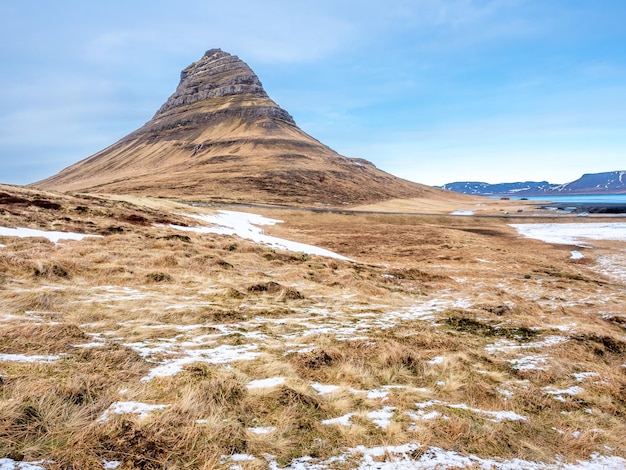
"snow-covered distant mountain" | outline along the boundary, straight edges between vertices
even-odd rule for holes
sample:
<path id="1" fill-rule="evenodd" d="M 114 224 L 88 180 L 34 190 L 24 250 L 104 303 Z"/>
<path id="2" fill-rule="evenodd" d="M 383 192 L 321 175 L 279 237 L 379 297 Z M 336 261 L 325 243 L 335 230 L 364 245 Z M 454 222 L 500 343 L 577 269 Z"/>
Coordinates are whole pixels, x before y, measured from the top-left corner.
<path id="1" fill-rule="evenodd" d="M 626 171 L 614 171 L 594 174 L 585 174 L 577 180 L 561 186 L 558 190 L 560 192 L 584 194 L 593 193 L 609 193 L 619 194 L 626 193 Z"/>
<path id="2" fill-rule="evenodd" d="M 481 182 L 457 182 L 445 184 L 439 188 L 466 194 L 490 196 L 534 196 L 568 194 L 626 194 L 626 171 L 614 171 L 593 174 L 585 174 L 577 180 L 564 184 L 551 184 L 546 181 L 536 182 L 517 182 L 492 184 Z"/>
<path id="3" fill-rule="evenodd" d="M 446 189 L 452 191 L 466 194 L 491 196 L 492 195 L 502 195 L 513 194 L 518 195 L 534 193 L 539 193 L 543 194 L 547 191 L 555 189 L 560 185 L 551 184 L 546 181 L 538 182 L 527 181 L 529 182 L 520 182 L 492 184 L 481 182 L 457 182 L 451 183 L 441 186 L 442 189 Z"/>

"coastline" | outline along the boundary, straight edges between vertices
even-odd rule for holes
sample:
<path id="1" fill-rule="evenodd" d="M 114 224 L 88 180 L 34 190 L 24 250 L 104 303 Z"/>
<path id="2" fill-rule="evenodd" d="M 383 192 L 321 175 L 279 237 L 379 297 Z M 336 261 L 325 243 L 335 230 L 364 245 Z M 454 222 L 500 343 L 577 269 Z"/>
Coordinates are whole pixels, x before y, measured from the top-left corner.
<path id="1" fill-rule="evenodd" d="M 588 214 L 626 214 L 626 203 L 609 203 L 587 202 L 564 202 L 560 203 L 548 202 L 550 203 L 534 204 L 541 209 L 552 210 L 568 213 L 581 215 Z"/>
<path id="2" fill-rule="evenodd" d="M 540 209 L 558 211 L 559 213 L 576 214 L 583 216 L 587 214 L 626 214 L 626 194 L 605 195 L 590 194 L 586 195 L 568 195 L 546 196 L 514 196 L 509 198 L 513 201 L 524 201 Z"/>

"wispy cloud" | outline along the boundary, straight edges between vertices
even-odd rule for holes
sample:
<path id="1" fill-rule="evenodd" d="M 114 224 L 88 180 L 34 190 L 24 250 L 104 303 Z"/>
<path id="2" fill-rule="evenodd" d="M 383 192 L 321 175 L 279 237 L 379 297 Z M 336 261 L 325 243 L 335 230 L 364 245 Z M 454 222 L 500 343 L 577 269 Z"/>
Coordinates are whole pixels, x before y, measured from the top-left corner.
<path id="1" fill-rule="evenodd" d="M 606 0 L 601 7 L 589 2 L 545 2 L 537 0 L 392 0 L 384 4 L 373 0 L 321 0 L 314 2 L 227 0 L 178 2 L 163 0 L 147 5 L 114 0 L 104 3 L 69 0 L 56 4 L 7 2 L 0 4 L 3 27 L 0 31 L 0 176 L 6 181 L 28 182 L 29 169 L 9 170 L 17 155 L 37 172 L 43 163 L 52 172 L 106 146 L 145 122 L 176 87 L 179 71 L 214 46 L 240 56 L 252 66 L 274 99 L 294 115 L 302 128 L 346 155 L 370 158 L 384 168 L 416 173 L 428 183 L 438 171 L 434 162 L 457 162 L 499 160 L 488 168 L 516 168 L 523 153 L 542 155 L 544 166 L 528 165 L 539 173 L 551 162 L 547 155 L 595 155 L 592 163 L 614 162 L 612 155 L 626 152 L 618 130 L 626 127 L 626 63 L 621 46 L 626 39 L 623 21 L 626 5 L 622 0 Z M 584 161 L 576 160 L 584 172 Z"/>

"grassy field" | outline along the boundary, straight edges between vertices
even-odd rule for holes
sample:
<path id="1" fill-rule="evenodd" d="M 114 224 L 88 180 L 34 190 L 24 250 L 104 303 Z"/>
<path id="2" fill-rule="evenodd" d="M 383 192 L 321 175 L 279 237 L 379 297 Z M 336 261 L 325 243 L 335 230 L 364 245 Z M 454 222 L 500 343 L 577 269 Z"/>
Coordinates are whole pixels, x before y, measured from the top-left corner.
<path id="1" fill-rule="evenodd" d="M 318 246 L 351 258 L 354 262 L 274 249 L 232 236 L 177 230 L 170 225 L 195 226 L 199 221 L 180 214 L 215 212 L 162 200 L 117 200 L 92 196 L 73 196 L 0 186 L 1 226 L 86 233 L 101 236 L 53 243 L 43 238 L 0 237 L 0 352 L 0 464 L 16 469 L 21 461 L 45 469 L 276 468 L 566 468 L 585 468 L 593 462 L 615 469 L 626 465 L 626 311 L 625 279 L 615 267 L 626 247 L 624 243 L 599 241 L 591 248 L 577 248 L 585 257 L 572 259 L 571 248 L 519 237 L 506 218 L 330 213 L 265 209 L 252 211 L 286 222 L 264 228 L 269 234 Z"/>

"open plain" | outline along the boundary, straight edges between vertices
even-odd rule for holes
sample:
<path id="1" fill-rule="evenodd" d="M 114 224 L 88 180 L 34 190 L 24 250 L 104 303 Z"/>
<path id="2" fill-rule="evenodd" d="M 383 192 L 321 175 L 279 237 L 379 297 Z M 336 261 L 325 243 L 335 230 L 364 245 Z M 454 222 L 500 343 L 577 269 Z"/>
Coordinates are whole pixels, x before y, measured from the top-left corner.
<path id="1" fill-rule="evenodd" d="M 624 218 L 558 218 L 527 206 L 522 213 L 511 202 L 480 200 L 443 203 L 420 199 L 325 213 L 300 209 L 198 206 L 161 198 L 72 195 L 2 185 L 0 193 L 0 330 L 0 465 L 1 469 L 291 468 L 295 469 L 488 468 L 625 468 L 626 427 L 626 241 L 579 238 L 547 242 L 523 236 L 513 224 L 540 224 L 563 237 L 582 225 L 621 228 Z M 71 241 L 69 233 L 92 235 Z"/>

